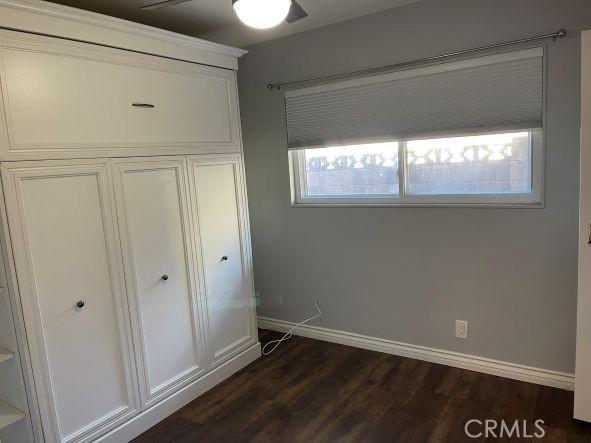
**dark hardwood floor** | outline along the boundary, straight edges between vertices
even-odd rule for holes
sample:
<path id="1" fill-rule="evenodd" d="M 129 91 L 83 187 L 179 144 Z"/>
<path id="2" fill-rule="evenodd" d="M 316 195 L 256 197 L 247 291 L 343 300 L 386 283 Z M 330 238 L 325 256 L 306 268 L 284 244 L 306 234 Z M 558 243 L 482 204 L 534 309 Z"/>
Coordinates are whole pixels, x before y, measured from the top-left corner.
<path id="1" fill-rule="evenodd" d="M 491 441 L 591 442 L 591 425 L 572 419 L 573 392 L 566 391 L 405 358 L 295 336 L 280 346 L 272 355 L 259 359 L 137 438 L 135 442 L 212 442 L 235 441 L 321 442 L 344 441 L 384 442 L 390 441 L 439 442 L 485 441 L 485 438 L 471 439 L 464 434 L 464 424 L 471 419 L 504 419 L 510 427 L 515 419 L 526 420 L 528 432 L 535 433 L 534 420 L 544 420 L 545 437 L 541 439 L 491 438 Z M 270 331 L 260 331 L 261 344 L 280 335 Z M 484 427 L 474 423 L 471 428 L 473 433 L 483 432 Z"/>

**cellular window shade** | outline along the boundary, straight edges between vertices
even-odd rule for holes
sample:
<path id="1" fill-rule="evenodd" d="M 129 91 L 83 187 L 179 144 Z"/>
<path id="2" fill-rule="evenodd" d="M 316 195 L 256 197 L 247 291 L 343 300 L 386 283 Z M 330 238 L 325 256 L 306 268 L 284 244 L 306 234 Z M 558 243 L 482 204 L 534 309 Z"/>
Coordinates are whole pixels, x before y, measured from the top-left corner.
<path id="1" fill-rule="evenodd" d="M 430 136 L 456 133 L 521 129 L 542 127 L 543 113 L 543 48 L 534 48 L 401 71 L 287 91 L 285 97 L 289 149 L 295 149 L 376 142 L 401 138 Z"/>

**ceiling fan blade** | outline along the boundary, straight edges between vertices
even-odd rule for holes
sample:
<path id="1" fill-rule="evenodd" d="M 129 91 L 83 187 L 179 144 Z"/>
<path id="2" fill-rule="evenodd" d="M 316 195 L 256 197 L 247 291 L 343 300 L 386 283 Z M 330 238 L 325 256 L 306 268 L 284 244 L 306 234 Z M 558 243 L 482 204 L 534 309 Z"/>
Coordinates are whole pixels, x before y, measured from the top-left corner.
<path id="1" fill-rule="evenodd" d="M 292 0 L 292 3 L 288 14 L 285 20 L 286 22 L 291 24 L 292 23 L 296 21 L 304 18 L 308 16 L 308 15 L 304 9 L 294 0 Z"/>
<path id="2" fill-rule="evenodd" d="M 148 10 L 152 10 L 161 8 L 171 6 L 178 4 L 187 2 L 193 0 L 161 0 L 141 7 L 141 9 Z"/>

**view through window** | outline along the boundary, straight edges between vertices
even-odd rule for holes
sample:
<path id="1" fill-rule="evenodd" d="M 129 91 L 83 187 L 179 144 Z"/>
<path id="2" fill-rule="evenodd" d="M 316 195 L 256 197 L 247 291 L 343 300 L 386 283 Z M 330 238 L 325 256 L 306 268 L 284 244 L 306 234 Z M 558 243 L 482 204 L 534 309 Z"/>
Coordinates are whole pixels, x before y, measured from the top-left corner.
<path id="1" fill-rule="evenodd" d="M 479 202 L 478 196 L 496 197 L 496 201 L 503 201 L 503 196 L 531 194 L 533 186 L 532 177 L 535 150 L 541 150 L 541 131 L 526 131 L 415 140 L 402 140 L 390 142 L 301 150 L 295 154 L 299 180 L 297 190 L 301 200 L 322 201 L 350 199 L 354 201 L 395 200 L 399 202 L 410 201 L 430 201 L 434 197 L 438 203 L 445 196 L 473 196 L 470 202 Z"/>

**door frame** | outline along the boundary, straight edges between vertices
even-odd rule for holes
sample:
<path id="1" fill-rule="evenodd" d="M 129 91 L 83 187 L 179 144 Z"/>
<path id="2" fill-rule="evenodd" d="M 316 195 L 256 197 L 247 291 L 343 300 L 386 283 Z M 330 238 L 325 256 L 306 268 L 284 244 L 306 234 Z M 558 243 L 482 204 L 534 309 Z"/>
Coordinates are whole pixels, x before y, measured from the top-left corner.
<path id="1" fill-rule="evenodd" d="M 581 420 L 591 421 L 591 29 L 581 33 L 581 134 L 580 157 L 580 190 L 579 235 L 578 288 L 576 357 L 574 417 Z"/>

